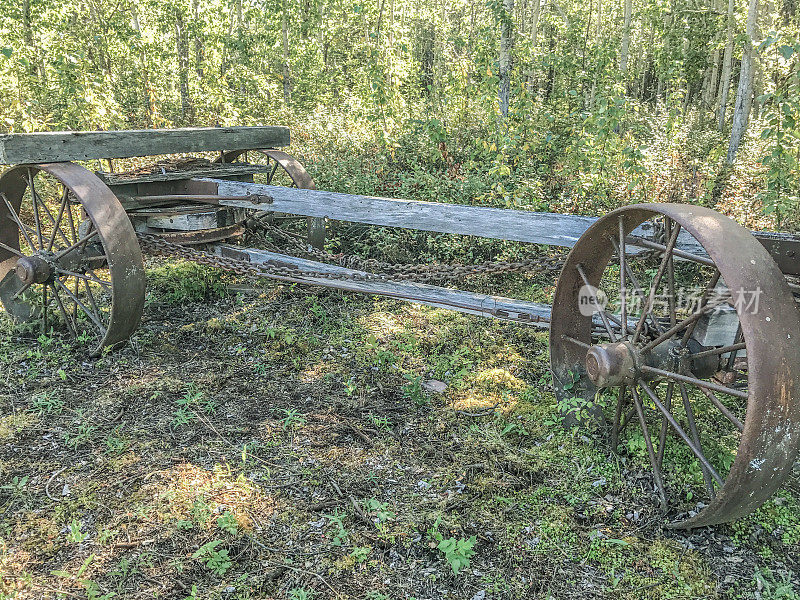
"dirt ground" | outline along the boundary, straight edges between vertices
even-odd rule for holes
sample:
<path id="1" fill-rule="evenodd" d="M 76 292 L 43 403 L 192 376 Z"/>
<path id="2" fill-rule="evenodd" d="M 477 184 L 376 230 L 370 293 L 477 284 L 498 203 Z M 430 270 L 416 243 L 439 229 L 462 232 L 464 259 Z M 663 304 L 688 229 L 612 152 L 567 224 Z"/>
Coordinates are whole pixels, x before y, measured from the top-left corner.
<path id="1" fill-rule="evenodd" d="M 322 599 L 701 598 L 797 598 L 800 536 L 797 478 L 757 513 L 732 525 L 685 532 L 666 527 L 692 504 L 677 502 L 666 515 L 659 509 L 642 453 L 612 453 L 601 433 L 563 429 L 548 379 L 548 332 L 399 302 L 271 283 L 251 285 L 196 266 L 151 260 L 145 321 L 129 345 L 97 359 L 62 338 L 15 327 L 0 313 L 0 598 Z"/>

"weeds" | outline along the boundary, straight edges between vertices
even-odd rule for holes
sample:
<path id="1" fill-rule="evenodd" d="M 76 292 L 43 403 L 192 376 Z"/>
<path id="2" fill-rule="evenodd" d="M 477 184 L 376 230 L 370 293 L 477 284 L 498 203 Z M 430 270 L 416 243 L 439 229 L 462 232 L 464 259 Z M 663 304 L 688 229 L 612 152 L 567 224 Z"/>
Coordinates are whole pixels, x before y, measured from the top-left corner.
<path id="1" fill-rule="evenodd" d="M 191 557 L 198 560 L 205 565 L 207 569 L 219 576 L 224 576 L 232 566 L 228 551 L 227 549 L 216 549 L 224 542 L 221 540 L 212 540 L 199 548 Z"/>

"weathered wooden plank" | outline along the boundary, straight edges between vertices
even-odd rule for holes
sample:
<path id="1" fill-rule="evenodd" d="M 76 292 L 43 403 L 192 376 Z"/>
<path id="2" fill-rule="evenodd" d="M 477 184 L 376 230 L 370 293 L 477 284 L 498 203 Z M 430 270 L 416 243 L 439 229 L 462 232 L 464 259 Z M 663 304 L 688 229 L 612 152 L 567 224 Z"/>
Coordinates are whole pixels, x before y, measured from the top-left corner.
<path id="1" fill-rule="evenodd" d="M 110 187 L 124 186 L 133 184 L 175 181 L 183 180 L 193 177 L 211 177 L 220 178 L 239 177 L 245 175 L 251 175 L 268 172 L 269 168 L 265 165 L 247 164 L 213 163 L 203 170 L 194 169 L 190 171 L 169 171 L 154 173 L 145 173 L 136 175 L 125 173 L 110 173 L 99 171 L 94 173 Z"/>
<path id="2" fill-rule="evenodd" d="M 298 282 L 349 291 L 402 299 L 429 306 L 453 310 L 464 313 L 518 322 L 544 328 L 548 327 L 551 309 L 549 305 L 428 285 L 402 282 L 366 281 L 351 281 L 297 276 L 289 279 Z M 221 256 L 245 260 L 257 264 L 267 264 L 328 273 L 349 274 L 363 274 L 363 272 L 352 270 L 337 266 L 266 251 L 223 244 L 214 245 L 214 252 Z"/>
<path id="3" fill-rule="evenodd" d="M 267 205 L 263 203 L 258 205 L 247 199 L 247 195 L 273 198 L 268 208 L 277 212 L 313 217 L 326 217 L 330 219 L 453 234 L 471 235 L 488 238 L 571 247 L 597 218 L 572 215 L 395 199 L 238 182 L 206 179 L 198 180 L 216 184 L 219 195 L 229 197 L 220 201 L 220 205 L 265 209 Z M 677 246 L 681 250 L 705 256 L 704 251 L 692 236 L 681 231 Z M 633 231 L 633 235 L 647 237 L 653 234 L 645 225 Z M 230 200 L 232 196 L 243 196 L 242 201 Z"/>
<path id="4" fill-rule="evenodd" d="M 73 132 L 50 132 L 0 135 L 0 163 L 5 165 L 72 161 L 108 158 L 121 158 L 195 152 L 271 148 L 286 146 L 291 142 L 289 128 L 280 126 L 261 126 L 254 127 L 195 128 Z"/>
<path id="5" fill-rule="evenodd" d="M 483 207 L 405 200 L 254 184 L 213 180 L 221 196 L 243 196 L 242 202 L 226 200 L 220 204 L 245 207 L 253 207 L 246 195 L 259 195 L 272 197 L 269 209 L 276 212 L 378 225 L 413 229 L 564 246 L 572 246 L 595 219 L 587 217 Z M 263 204 L 258 207 L 263 210 L 267 207 Z"/>

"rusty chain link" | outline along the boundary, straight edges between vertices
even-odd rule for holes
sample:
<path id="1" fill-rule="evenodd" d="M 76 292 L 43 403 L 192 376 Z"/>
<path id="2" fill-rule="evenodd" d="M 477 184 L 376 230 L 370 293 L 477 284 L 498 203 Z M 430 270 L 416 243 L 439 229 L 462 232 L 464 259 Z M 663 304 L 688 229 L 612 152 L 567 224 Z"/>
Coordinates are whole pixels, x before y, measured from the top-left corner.
<path id="1" fill-rule="evenodd" d="M 158 235 L 141 233 L 137 234 L 143 251 L 155 255 L 183 258 L 201 264 L 218 268 L 252 278 L 268 277 L 277 278 L 313 278 L 349 281 L 387 281 L 398 280 L 425 283 L 461 279 L 467 276 L 539 271 L 560 272 L 565 255 L 537 257 L 520 261 L 485 262 L 473 265 L 451 264 L 421 265 L 398 265 L 351 255 L 335 255 L 309 246 L 297 237 L 257 218 L 257 227 L 288 242 L 290 255 L 308 258 L 363 272 L 359 273 L 336 273 L 267 264 L 255 264 L 244 260 L 225 257 L 192 247 L 167 241 Z M 287 254 L 287 249 L 272 245 L 276 251 Z"/>
<path id="2" fill-rule="evenodd" d="M 473 265 L 453 264 L 435 264 L 431 265 L 411 264 L 396 264 L 379 261 L 375 259 L 365 259 L 355 255 L 334 254 L 312 247 L 300 236 L 285 231 L 267 222 L 262 218 L 254 217 L 247 222 L 249 232 L 258 229 L 284 240 L 289 247 L 288 252 L 295 256 L 312 259 L 321 262 L 332 263 L 345 268 L 385 275 L 389 278 L 428 283 L 435 281 L 461 279 L 468 276 L 520 272 L 545 271 L 560 272 L 565 258 L 565 253 L 555 256 L 541 256 L 520 261 L 487 261 Z M 275 246 L 275 250 L 282 253 L 287 253 L 287 248 Z"/>

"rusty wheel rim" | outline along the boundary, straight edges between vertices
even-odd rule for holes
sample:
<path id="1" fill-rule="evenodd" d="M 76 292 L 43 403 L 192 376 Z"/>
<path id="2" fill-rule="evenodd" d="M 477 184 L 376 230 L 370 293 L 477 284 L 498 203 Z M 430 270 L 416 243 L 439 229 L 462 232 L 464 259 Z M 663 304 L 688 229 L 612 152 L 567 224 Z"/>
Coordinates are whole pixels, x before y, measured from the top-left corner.
<path id="1" fill-rule="evenodd" d="M 127 215 L 116 197 L 96 176 L 81 166 L 71 163 L 52 163 L 16 167 L 6 171 L 0 179 L 0 298 L 6 311 L 17 321 L 40 321 L 42 333 L 64 332 L 87 346 L 93 355 L 127 340 L 139 324 L 144 301 L 145 277 L 140 247 Z"/>
<path id="2" fill-rule="evenodd" d="M 238 150 L 227 152 L 222 156 L 222 162 L 233 162 L 241 158 L 244 162 L 265 163 L 268 168 L 266 173 L 256 176 L 256 183 L 261 183 L 267 185 L 277 185 L 287 187 L 294 187 L 302 189 L 317 189 L 314 180 L 301 163 L 291 155 L 281 150 L 265 149 L 261 150 Z"/>
<path id="3" fill-rule="evenodd" d="M 670 494 L 679 491 L 686 473 L 669 463 L 673 454 L 689 455 L 698 472 L 692 474 L 705 488 L 704 506 L 671 525 L 685 528 L 724 523 L 748 514 L 767 500 L 790 474 L 800 439 L 800 319 L 784 277 L 762 245 L 746 230 L 728 218 L 700 206 L 647 204 L 621 208 L 594 223 L 571 251 L 558 282 L 553 306 L 550 343 L 555 392 L 562 405 L 590 406 L 600 392 L 616 396 L 608 409 L 612 447 L 637 424 L 660 503 L 666 508 Z M 705 276 L 692 307 L 680 310 L 678 280 L 695 270 Z M 730 321 L 726 339 L 700 333 L 712 310 Z M 630 254 L 645 247 L 655 254 L 647 280 L 637 277 Z M 618 300 L 602 310 L 580 312 L 579 303 L 600 305 L 600 292 L 609 282 L 618 287 L 610 292 Z M 648 236 L 657 226 L 662 230 L 660 241 Z M 657 311 L 655 297 L 662 292 L 666 299 Z M 726 285 L 729 295 L 721 294 L 720 283 Z M 728 444 L 730 455 L 718 450 Z"/>

